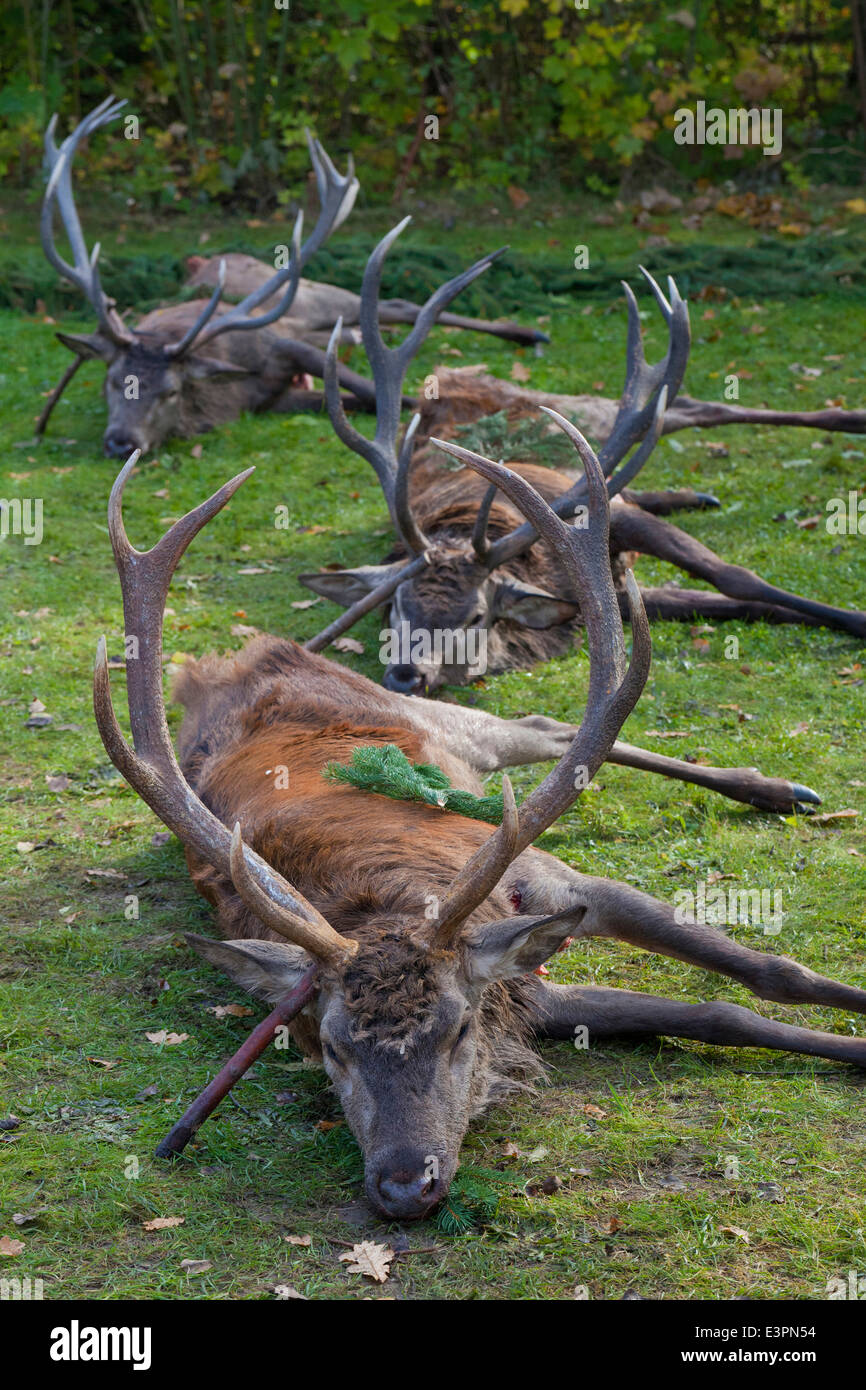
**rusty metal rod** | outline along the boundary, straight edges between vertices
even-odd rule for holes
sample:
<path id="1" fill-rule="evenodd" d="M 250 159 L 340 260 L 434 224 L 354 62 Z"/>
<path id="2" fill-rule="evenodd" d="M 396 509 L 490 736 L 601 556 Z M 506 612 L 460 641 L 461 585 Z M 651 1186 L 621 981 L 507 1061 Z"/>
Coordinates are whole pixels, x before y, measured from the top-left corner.
<path id="1" fill-rule="evenodd" d="M 327 627 L 303 644 L 305 649 L 312 652 L 320 652 L 362 617 L 385 601 L 401 584 L 421 571 L 429 562 L 428 553 L 425 551 L 392 576 L 344 611 L 344 613 Z"/>
<path id="2" fill-rule="evenodd" d="M 266 1019 L 255 1027 L 238 1050 L 199 1095 L 154 1151 L 157 1157 L 170 1158 L 179 1155 L 227 1093 L 261 1055 L 272 1040 L 276 1029 L 291 1021 L 311 999 L 315 991 L 317 966 L 313 965 Z"/>
<path id="3" fill-rule="evenodd" d="M 35 432 L 35 439 L 40 439 L 44 433 L 53 410 L 67 386 L 79 369 L 85 359 L 79 355 L 74 358 L 72 363 L 68 366 L 57 385 L 51 393 L 36 423 Z"/>

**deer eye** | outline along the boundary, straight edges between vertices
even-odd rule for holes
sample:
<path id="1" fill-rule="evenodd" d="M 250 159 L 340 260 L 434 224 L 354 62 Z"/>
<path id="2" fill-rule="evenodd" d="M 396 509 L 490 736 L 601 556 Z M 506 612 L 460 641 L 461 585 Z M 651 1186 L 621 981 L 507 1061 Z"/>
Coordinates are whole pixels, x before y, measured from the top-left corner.
<path id="1" fill-rule="evenodd" d="M 461 1044 L 465 1038 L 469 1030 L 471 1020 L 467 1019 L 462 1026 L 456 1038 L 452 1048 L 451 1056 L 453 1058 Z"/>

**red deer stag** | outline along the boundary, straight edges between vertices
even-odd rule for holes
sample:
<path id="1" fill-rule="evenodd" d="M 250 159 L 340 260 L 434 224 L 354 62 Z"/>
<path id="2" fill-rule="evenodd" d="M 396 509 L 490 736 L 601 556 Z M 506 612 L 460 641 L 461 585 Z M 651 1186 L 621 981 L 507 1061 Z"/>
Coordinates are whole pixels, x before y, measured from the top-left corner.
<path id="1" fill-rule="evenodd" d="M 387 665 L 383 683 L 401 693 L 420 693 L 473 678 L 468 642 L 435 643 L 435 632 L 459 636 L 480 628 L 486 636 L 486 669 L 492 673 L 523 666 L 568 651 L 583 617 L 578 606 L 564 597 L 557 557 L 536 544 L 537 533 L 504 497 L 477 477 L 472 453 L 452 443 L 433 441 L 467 467 L 454 472 L 428 450 L 412 452 L 422 416 L 416 416 L 398 448 L 403 378 L 416 343 L 409 339 L 398 349 L 386 349 L 376 322 L 375 307 L 383 259 L 397 232 L 383 239 L 368 263 L 362 294 L 364 348 L 372 369 L 377 406 L 375 439 L 367 439 L 349 422 L 341 404 L 336 373 L 336 329 L 329 349 L 325 383 L 329 414 L 338 438 L 375 467 L 399 541 L 384 564 L 298 576 L 313 591 L 348 607 L 398 575 L 406 555 L 427 556 L 429 563 L 397 586 L 389 603 L 388 630 L 405 650 Z M 627 285 L 628 325 L 626 381 L 621 401 L 599 454 L 611 502 L 611 555 L 617 589 L 625 604 L 625 576 L 638 552 L 668 561 L 718 588 L 718 593 L 669 587 L 641 590 L 649 617 L 666 619 L 729 618 L 824 625 L 866 638 L 866 613 L 835 607 L 782 590 L 744 567 L 728 563 L 663 517 L 667 511 L 718 504 L 711 496 L 690 491 L 649 493 L 626 490 L 652 452 L 665 423 L 667 401 L 674 398 L 684 375 L 690 346 L 689 311 L 671 280 L 668 300 L 651 276 L 644 272 L 668 327 L 668 346 L 663 360 L 650 366 L 643 355 L 637 302 Z M 587 488 L 585 477 L 530 464 L 514 464 L 561 516 L 583 515 Z M 469 418 L 474 418 L 476 399 L 498 399 L 459 375 L 457 399 L 443 396 L 441 374 L 439 398 L 425 408 L 433 424 L 445 414 L 460 420 L 460 399 L 470 401 Z M 575 399 L 536 394 L 543 409 Z"/>
<path id="2" fill-rule="evenodd" d="M 94 680 L 94 712 L 105 747 L 118 770 L 184 844 L 195 887 L 216 907 L 223 941 L 188 935 L 195 949 L 255 995 L 277 1001 L 315 964 L 318 994 L 291 1026 L 302 1050 L 323 1062 L 364 1156 L 366 1195 L 387 1219 L 422 1218 L 442 1199 L 456 1170 L 461 1141 L 472 1116 L 543 1071 L 530 1043 L 534 1037 L 572 1038 L 583 1027 L 594 1040 L 621 1033 L 688 1037 L 719 1045 L 769 1047 L 866 1065 L 866 1041 L 792 1026 L 726 1002 L 687 1004 L 629 991 L 551 984 L 532 973 L 571 936 L 608 935 L 731 976 L 768 1001 L 815 1003 L 866 1013 L 866 992 L 821 977 L 792 960 L 749 949 L 709 927 L 681 925 L 673 908 L 627 885 L 581 874 L 532 844 L 574 801 L 605 759 L 648 678 L 651 646 L 649 628 L 634 578 L 625 579 L 631 609 L 632 655 L 627 661 L 619 604 L 610 568 L 607 493 L 601 466 L 580 434 L 562 420 L 581 455 L 587 480 L 588 525 L 583 531 L 562 522 L 521 475 L 481 458 L 472 465 L 506 494 L 558 556 L 564 593 L 584 614 L 590 663 L 586 706 L 579 729 L 539 716 L 507 721 L 475 709 L 403 696 L 287 641 L 261 636 L 233 658 L 210 657 L 185 667 L 175 693 L 186 709 L 175 760 L 163 702 L 161 617 L 173 571 L 193 537 L 225 505 L 249 473 L 240 474 L 141 553 L 129 544 L 122 521 L 122 493 L 136 456 L 124 467 L 110 495 L 109 526 L 123 594 L 125 632 L 138 638 L 138 657 L 127 662 L 127 692 L 133 747 L 125 740 L 113 710 L 104 638 L 100 644 Z M 456 786 L 478 794 L 483 773 L 557 757 L 556 766 L 517 809 L 506 777 L 500 828 L 418 803 L 392 801 L 323 778 L 326 765 L 370 744 L 396 744 L 414 762 L 438 762 Z M 288 767 L 288 790 L 275 788 L 276 765 Z"/>
<path id="3" fill-rule="evenodd" d="M 314 343 L 324 325 L 329 333 L 340 312 L 358 299 L 335 287 L 314 285 L 300 278 L 301 269 L 351 212 L 359 187 L 350 158 L 347 174 L 340 175 L 319 142 L 307 136 L 322 209 L 311 236 L 300 246 L 302 216 L 297 217 L 288 267 L 255 277 L 237 305 L 219 308 L 227 274 L 224 260 L 216 267 L 213 292 L 204 307 L 196 300 L 148 313 L 133 329 L 127 326 L 102 288 L 98 270 L 99 245 L 88 255 L 71 186 L 71 164 L 82 140 L 119 117 L 126 102 L 107 98 L 69 134 L 58 150 L 54 137 L 56 115 L 44 136 L 49 178 L 42 206 L 41 235 L 45 255 L 58 272 L 81 291 L 97 315 L 98 331 L 88 335 L 57 333 L 59 340 L 77 355 L 42 412 L 36 433 L 41 433 L 58 398 L 83 358 L 101 358 L 106 364 L 105 393 L 109 412 L 103 447 L 109 456 L 124 457 L 133 449 L 149 450 L 171 435 L 187 436 L 209 430 L 245 411 L 294 410 L 321 405 L 321 394 L 306 389 L 308 374 L 322 376 L 325 356 Z M 507 323 L 490 324 L 446 314 L 444 321 L 526 341 L 544 340 L 545 334 Z M 340 366 L 340 381 L 350 391 L 349 406 L 372 409 L 374 401 L 368 381 Z M 54 207 L 59 210 L 75 262 L 71 266 L 58 252 L 53 235 Z M 383 305 L 390 322 L 414 322 L 421 309 L 402 300 Z M 452 280 L 452 292 L 440 300 L 441 309 L 475 276 Z"/>

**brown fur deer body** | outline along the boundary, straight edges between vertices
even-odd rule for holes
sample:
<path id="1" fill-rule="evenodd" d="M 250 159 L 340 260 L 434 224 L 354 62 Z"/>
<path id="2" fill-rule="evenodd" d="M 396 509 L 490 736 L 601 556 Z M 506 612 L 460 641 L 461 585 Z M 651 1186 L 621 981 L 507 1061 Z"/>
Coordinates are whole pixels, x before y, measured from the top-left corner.
<path id="1" fill-rule="evenodd" d="M 94 677 L 94 710 L 106 749 L 121 773 L 184 843 L 196 887 L 215 905 L 225 942 L 190 936 L 194 947 L 253 994 L 279 1000 L 316 964 L 318 993 L 294 1028 L 307 1054 L 322 1060 L 365 1158 L 365 1187 L 371 1203 L 389 1220 L 423 1217 L 441 1200 L 457 1167 L 460 1144 L 473 1115 L 541 1072 L 531 1044 L 535 1037 L 572 1038 L 579 1027 L 595 1040 L 615 1034 L 671 1034 L 720 1044 L 774 1047 L 866 1065 L 866 1041 L 786 1025 L 727 1003 L 688 1005 L 631 992 L 550 984 L 532 973 L 570 937 L 605 934 L 730 975 L 767 1000 L 822 1003 L 866 1013 L 866 992 L 818 976 L 793 961 L 750 950 L 707 926 L 682 924 L 670 907 L 626 885 L 586 876 L 532 845 L 574 801 L 607 756 L 647 678 L 650 656 L 649 630 L 635 583 L 628 579 L 633 649 L 627 660 L 618 603 L 610 574 L 607 495 L 599 463 L 572 425 L 560 421 L 581 452 L 589 485 L 587 528 L 565 525 L 519 475 L 482 458 L 474 467 L 515 503 L 556 553 L 567 595 L 585 611 L 590 667 L 586 706 L 579 728 L 537 715 L 509 722 L 478 710 L 394 693 L 289 642 L 260 637 L 236 657 L 208 658 L 183 670 L 176 693 L 186 708 L 176 763 L 162 703 L 161 616 L 173 571 L 191 540 L 234 494 L 244 473 L 180 521 L 148 552 L 133 550 L 123 527 L 120 501 L 135 455 L 112 489 L 108 522 L 124 598 L 125 633 L 138 637 L 138 654 L 126 664 L 132 747 L 116 722 L 103 640 Z M 497 829 L 443 810 L 376 797 L 321 776 L 329 760 L 347 761 L 356 746 L 395 742 L 411 761 L 437 762 L 459 788 L 479 793 L 484 775 L 506 767 L 559 758 L 553 769 L 517 809 L 507 777 L 503 781 L 503 822 Z"/>

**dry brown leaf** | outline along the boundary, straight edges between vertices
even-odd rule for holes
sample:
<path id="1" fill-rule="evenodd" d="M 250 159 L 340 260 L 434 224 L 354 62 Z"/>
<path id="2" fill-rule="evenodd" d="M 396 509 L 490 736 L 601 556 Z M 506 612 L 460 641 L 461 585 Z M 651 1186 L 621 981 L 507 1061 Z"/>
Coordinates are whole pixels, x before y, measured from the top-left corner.
<path id="1" fill-rule="evenodd" d="M 390 1247 L 370 1241 L 364 1241 L 354 1245 L 351 1250 L 340 1255 L 339 1262 L 354 1262 L 348 1264 L 348 1272 L 361 1274 L 379 1283 L 384 1283 L 389 1277 L 391 1263 L 395 1257 L 395 1252 Z"/>
<path id="2" fill-rule="evenodd" d="M 0 1255 L 9 1256 L 16 1256 L 23 1252 L 25 1248 L 25 1243 L 20 1240 L 14 1239 L 8 1236 L 0 1237 Z"/>
<path id="3" fill-rule="evenodd" d="M 727 1235 L 735 1239 L 740 1239 L 746 1243 L 750 1243 L 750 1238 L 748 1234 L 744 1229 L 730 1225 L 726 1225 L 719 1227 L 720 1234 Z"/>
<path id="4" fill-rule="evenodd" d="M 285 1235 L 284 1240 L 291 1245 L 302 1247 L 310 1247 L 312 1243 L 312 1237 L 309 1235 L 297 1236 L 299 1235 Z"/>
<path id="5" fill-rule="evenodd" d="M 151 1042 L 156 1045 L 160 1045 L 171 1046 L 179 1044 L 188 1039 L 189 1035 L 185 1033 L 180 1034 L 163 1029 L 156 1032 L 147 1032 L 145 1036 Z"/>
<path id="6" fill-rule="evenodd" d="M 92 1064 L 101 1067 L 106 1070 L 110 1070 L 120 1065 L 119 1060 L 108 1060 L 93 1056 L 88 1056 L 86 1060 Z"/>
<path id="7" fill-rule="evenodd" d="M 823 813 L 807 817 L 806 824 L 826 824 L 845 819 L 856 818 L 859 814 L 858 810 L 852 808 L 848 808 L 839 811 Z"/>
<path id="8" fill-rule="evenodd" d="M 273 1292 L 276 1297 L 281 1300 L 296 1300 L 309 1301 L 306 1296 L 298 1292 L 293 1286 L 281 1284 L 273 1287 Z"/>
<path id="9" fill-rule="evenodd" d="M 530 380 L 530 370 L 518 360 L 513 363 L 510 375 L 511 379 L 520 382 L 526 382 Z"/>
<path id="10" fill-rule="evenodd" d="M 252 1015 L 254 1011 L 244 1006 L 234 1003 L 224 1006 L 208 1006 L 207 1011 L 213 1013 L 218 1019 L 227 1016 L 243 1017 Z"/>
<path id="11" fill-rule="evenodd" d="M 653 729 L 646 731 L 646 736 L 661 738 L 684 738 L 689 737 L 689 731 L 658 730 Z"/>
<path id="12" fill-rule="evenodd" d="M 356 639 L 347 637 L 340 637 L 334 641 L 333 645 L 336 650 L 343 652 L 352 652 L 358 654 L 363 654 L 365 650 L 364 644 Z"/>
<path id="13" fill-rule="evenodd" d="M 143 1230 L 150 1232 L 177 1227 L 185 1223 L 185 1217 L 179 1216 L 169 1216 L 167 1217 L 158 1217 L 143 1223 Z"/>
<path id="14" fill-rule="evenodd" d="M 305 610 L 321 602 L 323 600 L 318 596 L 314 598 L 295 601 L 290 604 L 291 608 L 298 610 Z"/>
<path id="15" fill-rule="evenodd" d="M 581 1108 L 583 1112 L 597 1118 L 603 1118 L 607 1117 L 607 1112 L 601 1108 L 593 1104 L 584 1104 Z"/>

